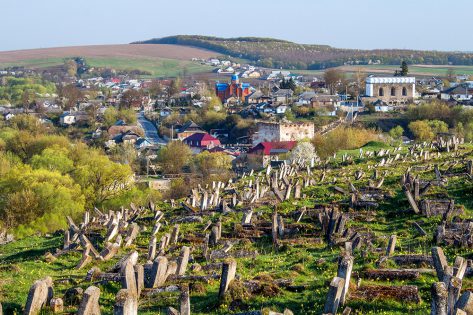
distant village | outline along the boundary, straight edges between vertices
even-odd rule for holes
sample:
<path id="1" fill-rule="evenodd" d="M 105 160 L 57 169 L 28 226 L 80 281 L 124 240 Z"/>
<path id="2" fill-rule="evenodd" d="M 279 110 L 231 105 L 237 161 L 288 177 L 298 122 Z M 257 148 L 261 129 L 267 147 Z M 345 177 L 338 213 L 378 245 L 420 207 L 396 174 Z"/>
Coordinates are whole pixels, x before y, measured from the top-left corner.
<path id="1" fill-rule="evenodd" d="M 283 155 L 291 151 L 300 140 L 308 139 L 344 124 L 354 123 L 360 115 L 396 113 L 405 110 L 409 104 L 420 104 L 434 99 L 448 103 L 473 108 L 473 82 L 469 76 L 455 75 L 448 78 L 430 77 L 364 75 L 359 78 L 343 82 L 339 74 L 315 76 L 299 75 L 283 70 L 269 70 L 217 58 L 208 60 L 192 60 L 215 68 L 213 75 L 219 76 L 214 81 L 190 77 L 179 79 L 141 79 L 125 75 L 65 77 L 61 84 L 81 92 L 79 97 L 66 107 L 68 95 L 50 94 L 35 95 L 33 106 L 16 106 L 3 102 L 0 110 L 6 122 L 17 114 L 26 113 L 37 116 L 46 124 L 55 124 L 66 130 L 73 128 L 83 132 L 82 139 L 89 143 L 99 143 L 107 151 L 117 146 L 132 146 L 140 157 L 148 161 L 155 159 L 161 147 L 172 141 L 181 141 L 190 147 L 194 155 L 205 151 L 226 154 L 232 159 L 234 169 L 262 167 L 270 163 L 277 163 Z M 253 128 L 248 128 L 244 134 L 233 135 L 231 130 L 223 128 L 207 128 L 188 118 L 192 112 L 207 109 L 225 116 L 237 115 L 253 123 Z M 118 119 L 111 124 L 105 123 L 107 110 L 120 107 L 124 104 L 137 115 L 133 121 Z M 35 75 L 34 71 L 22 69 L 7 69 L 0 71 L 0 83 L 7 77 L 24 77 Z M 148 167 L 146 175 L 157 174 L 159 170 Z M 165 124 L 170 118 L 174 118 L 171 126 Z M 322 118 L 325 124 L 317 123 Z M 51 116 L 57 117 L 54 122 Z"/>

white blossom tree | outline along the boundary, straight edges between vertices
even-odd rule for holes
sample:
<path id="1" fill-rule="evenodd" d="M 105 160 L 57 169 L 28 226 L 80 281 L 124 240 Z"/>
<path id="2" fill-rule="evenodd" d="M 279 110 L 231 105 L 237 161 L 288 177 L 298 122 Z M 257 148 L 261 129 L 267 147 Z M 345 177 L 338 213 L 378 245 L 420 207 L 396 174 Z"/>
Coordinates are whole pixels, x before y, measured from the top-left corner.
<path id="1" fill-rule="evenodd" d="M 301 159 L 306 161 L 310 161 L 313 157 L 316 161 L 318 158 L 314 147 L 310 142 L 304 141 L 299 143 L 298 144 L 291 154 L 291 160 L 297 160 Z"/>

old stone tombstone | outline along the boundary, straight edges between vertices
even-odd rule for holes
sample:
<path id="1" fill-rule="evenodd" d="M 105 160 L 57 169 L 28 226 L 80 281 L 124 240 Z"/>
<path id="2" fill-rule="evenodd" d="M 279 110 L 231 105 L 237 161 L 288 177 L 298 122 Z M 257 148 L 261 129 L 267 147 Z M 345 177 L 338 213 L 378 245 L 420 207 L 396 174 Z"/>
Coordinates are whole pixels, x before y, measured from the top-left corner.
<path id="1" fill-rule="evenodd" d="M 100 315 L 100 306 L 99 304 L 100 290 L 99 288 L 94 286 L 89 286 L 85 291 L 80 305 L 78 311 L 77 315 Z"/>
<path id="2" fill-rule="evenodd" d="M 448 265 L 446 258 L 443 251 L 441 247 L 433 247 L 431 251 L 432 255 L 433 264 L 437 273 L 437 278 L 438 276 L 439 281 L 443 281 L 444 277 L 444 271 L 445 269 Z"/>
<path id="3" fill-rule="evenodd" d="M 128 289 L 121 289 L 116 296 L 114 307 L 114 315 L 138 315 L 138 302 L 136 293 Z"/>
<path id="4" fill-rule="evenodd" d="M 156 287 L 160 286 L 164 284 L 166 280 L 166 273 L 168 264 L 168 260 L 166 257 L 162 256 L 158 256 L 153 263 L 152 269 L 151 272 L 151 286 L 149 287 Z"/>
<path id="5" fill-rule="evenodd" d="M 176 244 L 178 242 L 179 232 L 179 228 L 180 228 L 179 224 L 176 224 L 173 228 L 171 235 L 171 244 Z"/>
<path id="6" fill-rule="evenodd" d="M 345 279 L 338 277 L 334 277 L 330 285 L 326 301 L 324 308 L 324 313 L 338 314 L 337 313 L 345 283 Z"/>
<path id="7" fill-rule="evenodd" d="M 447 287 L 448 294 L 447 305 L 447 313 L 449 314 L 453 314 L 455 309 L 455 305 L 460 296 L 460 294 L 462 283 L 461 279 L 460 279 L 456 277 L 451 277 Z"/>
<path id="8" fill-rule="evenodd" d="M 156 248 L 157 240 L 155 235 L 153 235 L 150 240 L 148 250 L 148 260 L 154 260 L 154 259 L 156 255 Z"/>
<path id="9" fill-rule="evenodd" d="M 386 251 L 386 256 L 392 256 L 392 255 L 394 252 L 396 244 L 397 238 L 397 236 L 395 235 L 391 235 L 390 237 Z"/>
<path id="10" fill-rule="evenodd" d="M 134 267 L 134 273 L 136 284 L 137 296 L 140 297 L 142 289 L 144 288 L 144 269 L 143 265 L 139 264 L 136 264 Z"/>
<path id="11" fill-rule="evenodd" d="M 122 288 L 126 289 L 130 292 L 134 293 L 136 296 L 138 291 L 137 289 L 135 273 L 134 267 L 131 261 L 128 261 L 128 262 L 121 271 L 122 279 L 121 284 L 122 282 Z"/>
<path id="12" fill-rule="evenodd" d="M 465 291 L 459 298 L 457 302 L 456 303 L 455 307 L 464 311 L 468 314 L 473 314 L 473 293 L 470 291 Z"/>
<path id="13" fill-rule="evenodd" d="M 41 310 L 48 302 L 49 293 L 48 290 L 48 284 L 44 280 L 38 280 L 34 282 L 29 291 L 25 307 L 24 314 L 27 315 L 32 315 L 39 314 Z"/>
<path id="14" fill-rule="evenodd" d="M 189 288 L 188 284 L 184 284 L 180 286 L 180 315 L 190 315 L 191 311 L 190 310 L 190 301 Z"/>
<path id="15" fill-rule="evenodd" d="M 212 227 L 210 235 L 209 244 L 212 246 L 216 246 L 218 243 L 219 239 L 219 235 L 218 226 L 216 226 L 216 225 Z"/>
<path id="16" fill-rule="evenodd" d="M 180 257 L 179 255 L 178 262 L 177 271 L 177 275 L 184 275 L 186 271 L 190 253 L 190 248 L 186 246 L 183 246 L 181 250 Z"/>
<path id="17" fill-rule="evenodd" d="M 337 277 L 343 278 L 344 280 L 344 285 L 342 293 L 340 299 L 340 305 L 344 305 L 348 291 L 350 282 L 351 275 L 353 267 L 354 259 L 351 255 L 345 255 L 341 257 L 340 257 L 337 274 Z"/>
<path id="18" fill-rule="evenodd" d="M 220 283 L 219 294 L 219 298 L 222 298 L 227 290 L 230 284 L 234 279 L 236 273 L 237 261 L 233 259 L 229 259 L 222 263 L 222 270 Z"/>
<path id="19" fill-rule="evenodd" d="M 441 282 L 437 282 L 433 284 L 432 283 L 431 292 L 432 297 L 431 308 L 431 315 L 447 315 L 447 302 L 448 294 L 447 289 L 445 283 Z"/>

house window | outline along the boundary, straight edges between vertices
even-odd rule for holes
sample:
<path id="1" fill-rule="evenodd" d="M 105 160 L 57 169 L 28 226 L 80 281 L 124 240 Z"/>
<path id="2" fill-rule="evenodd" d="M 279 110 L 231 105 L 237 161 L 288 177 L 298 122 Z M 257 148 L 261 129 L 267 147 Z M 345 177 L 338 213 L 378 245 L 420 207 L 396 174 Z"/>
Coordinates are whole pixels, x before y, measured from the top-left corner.
<path id="1" fill-rule="evenodd" d="M 383 88 L 379 88 L 379 96 L 384 96 L 384 89 Z"/>
<path id="2" fill-rule="evenodd" d="M 395 87 L 392 87 L 391 90 L 391 96 L 396 96 L 396 91 Z"/>
<path id="3" fill-rule="evenodd" d="M 403 96 L 407 96 L 407 91 L 406 87 L 403 87 L 402 90 L 402 94 Z"/>

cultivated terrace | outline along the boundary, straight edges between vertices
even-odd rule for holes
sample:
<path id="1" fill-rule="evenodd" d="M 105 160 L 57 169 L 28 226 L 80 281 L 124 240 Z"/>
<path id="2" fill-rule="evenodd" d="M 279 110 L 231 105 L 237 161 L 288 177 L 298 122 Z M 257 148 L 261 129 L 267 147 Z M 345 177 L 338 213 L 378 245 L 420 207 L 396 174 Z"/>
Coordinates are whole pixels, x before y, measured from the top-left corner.
<path id="1" fill-rule="evenodd" d="M 47 236 L 26 238 L 3 246 L 0 256 L 0 300 L 5 314 L 38 314 L 63 313 L 86 314 L 426 314 L 473 314 L 473 271 L 471 249 L 473 245 L 472 194 L 473 146 L 454 137 L 450 139 L 399 147 L 373 142 L 358 150 L 340 152 L 325 160 L 297 161 L 277 167 L 243 173 L 228 182 L 217 182 L 205 187 L 194 187 L 187 198 L 156 204 L 123 206 L 121 211 L 88 210 L 80 222 L 68 218 L 68 229 Z"/>

